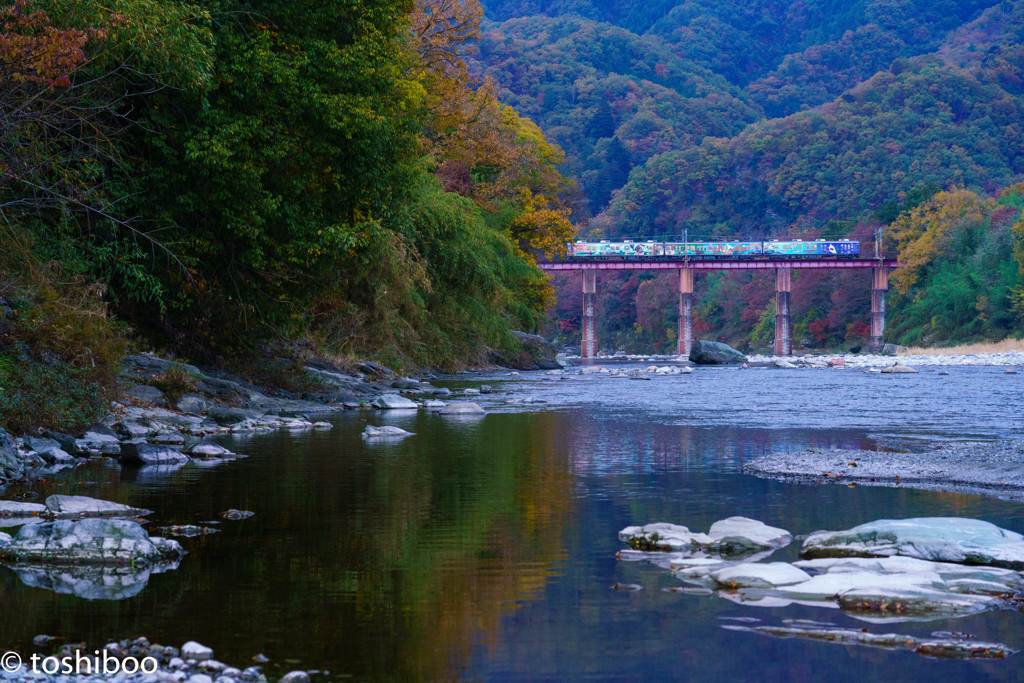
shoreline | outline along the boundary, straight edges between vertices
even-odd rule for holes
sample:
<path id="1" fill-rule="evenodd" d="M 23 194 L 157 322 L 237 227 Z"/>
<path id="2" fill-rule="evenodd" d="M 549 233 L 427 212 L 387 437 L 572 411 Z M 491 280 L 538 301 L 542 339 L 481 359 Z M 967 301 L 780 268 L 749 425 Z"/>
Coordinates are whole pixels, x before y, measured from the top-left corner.
<path id="1" fill-rule="evenodd" d="M 877 451 L 842 449 L 809 449 L 761 456 L 745 464 L 741 470 L 746 474 L 791 483 L 818 485 L 825 484 L 880 486 L 988 496 L 1015 502 L 1024 502 L 1024 441 L 1008 440 L 989 442 L 968 441 L 945 444 L 919 451 Z"/>

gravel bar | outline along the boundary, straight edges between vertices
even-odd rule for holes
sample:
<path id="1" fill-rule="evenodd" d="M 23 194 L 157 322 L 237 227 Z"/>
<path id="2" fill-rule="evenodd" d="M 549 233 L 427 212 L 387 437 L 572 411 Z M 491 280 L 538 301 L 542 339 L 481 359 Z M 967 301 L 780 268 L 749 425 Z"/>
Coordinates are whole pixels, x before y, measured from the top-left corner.
<path id="1" fill-rule="evenodd" d="M 744 465 L 743 471 L 748 474 L 790 482 L 816 484 L 828 483 L 899 487 L 985 495 L 1024 503 L 1024 441 L 1001 441 L 997 442 L 963 442 L 941 445 L 916 452 L 875 451 L 840 449 L 811 449 L 761 456 Z"/>

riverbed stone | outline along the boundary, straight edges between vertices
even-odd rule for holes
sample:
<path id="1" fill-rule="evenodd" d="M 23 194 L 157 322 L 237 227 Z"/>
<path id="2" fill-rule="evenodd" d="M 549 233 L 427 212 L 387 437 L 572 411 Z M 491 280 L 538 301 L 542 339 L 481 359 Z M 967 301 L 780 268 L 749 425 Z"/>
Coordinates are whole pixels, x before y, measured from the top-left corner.
<path id="1" fill-rule="evenodd" d="M 176 405 L 177 410 L 181 412 L 194 414 L 205 413 L 215 405 L 200 394 L 188 393 L 181 396 Z"/>
<path id="2" fill-rule="evenodd" d="M 886 374 L 917 374 L 919 371 L 914 368 L 904 365 L 897 364 L 883 369 L 882 368 L 881 373 Z"/>
<path id="3" fill-rule="evenodd" d="M 20 501 L 0 501 L 0 518 L 17 518 L 38 516 L 47 512 L 47 507 L 43 504 Z"/>
<path id="4" fill-rule="evenodd" d="M 642 526 L 634 526 L 626 527 L 618 533 L 618 538 L 635 550 L 650 551 L 667 551 L 682 550 L 697 545 L 707 545 L 713 543 L 714 539 L 705 534 L 692 532 L 685 526 L 668 523 L 652 523 Z"/>
<path id="5" fill-rule="evenodd" d="M 693 343 L 689 356 L 689 360 L 697 364 L 707 365 L 720 364 L 742 363 L 747 361 L 747 357 L 738 351 L 723 343 L 705 340 L 698 340 Z"/>
<path id="6" fill-rule="evenodd" d="M 178 542 L 158 537 L 149 537 L 144 528 L 136 522 L 126 520 L 91 518 L 78 521 L 64 520 L 23 526 L 8 546 L 0 549 L 0 561 L 34 563 L 116 565 L 131 563 L 137 566 L 147 566 L 160 562 L 180 559 L 184 553 Z"/>
<path id="7" fill-rule="evenodd" d="M 204 441 L 194 444 L 189 450 L 189 455 L 198 458 L 218 458 L 229 457 L 235 455 L 232 451 L 219 444 Z"/>
<path id="8" fill-rule="evenodd" d="M 84 496 L 64 495 L 52 495 L 47 498 L 45 507 L 50 514 L 60 517 L 85 516 L 108 517 L 141 517 L 149 514 L 153 511 L 133 507 L 117 503 Z"/>
<path id="9" fill-rule="evenodd" d="M 189 641 L 181 646 L 181 656 L 186 659 L 193 659 L 197 661 L 204 661 L 213 657 L 213 649 L 203 645 L 195 641 Z"/>
<path id="10" fill-rule="evenodd" d="M 709 530 L 708 535 L 715 541 L 717 546 L 724 548 L 741 549 L 755 549 L 777 547 L 784 547 L 792 541 L 792 535 L 786 530 L 769 526 L 760 521 L 740 516 L 734 516 L 714 523 Z"/>
<path id="11" fill-rule="evenodd" d="M 379 409 L 391 410 L 392 409 L 417 409 L 418 405 L 414 401 L 396 394 L 383 394 L 375 399 L 371 405 Z"/>
<path id="12" fill-rule="evenodd" d="M 880 520 L 861 525 L 845 531 L 819 531 L 808 536 L 801 549 L 801 557 L 808 559 L 827 557 L 886 557 L 896 555 L 926 560 L 998 567 L 1019 570 L 1024 569 L 1024 536 L 978 519 L 950 517 L 936 518 L 916 518 L 901 520 Z"/>
<path id="13" fill-rule="evenodd" d="M 479 414 L 484 414 L 487 412 L 479 405 L 472 402 L 452 402 L 436 411 L 442 415 L 456 415 Z"/>
<path id="14" fill-rule="evenodd" d="M 310 679 L 309 675 L 304 671 L 297 670 L 295 671 L 291 671 L 280 679 L 279 683 L 309 683 Z"/>
<path id="15" fill-rule="evenodd" d="M 414 435 L 414 434 L 398 427 L 389 425 L 379 427 L 371 425 L 367 425 L 361 435 L 364 439 L 387 438 L 400 438 Z"/>
<path id="16" fill-rule="evenodd" d="M 131 442 L 121 443 L 120 455 L 121 463 L 145 465 L 168 465 L 188 462 L 190 457 L 168 446 L 155 444 Z"/>
<path id="17" fill-rule="evenodd" d="M 68 453 L 59 447 L 52 447 L 36 452 L 46 463 L 53 464 L 71 463 L 75 460 L 74 456 Z"/>

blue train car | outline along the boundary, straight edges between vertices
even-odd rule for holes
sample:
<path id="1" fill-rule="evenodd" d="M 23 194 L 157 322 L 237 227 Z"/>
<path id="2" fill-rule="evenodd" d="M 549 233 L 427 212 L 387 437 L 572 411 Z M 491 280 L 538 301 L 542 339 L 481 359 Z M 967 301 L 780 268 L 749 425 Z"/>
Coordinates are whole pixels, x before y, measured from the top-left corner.
<path id="1" fill-rule="evenodd" d="M 707 259 L 730 258 L 756 258 L 761 257 L 791 259 L 814 258 L 854 258 L 860 255 L 859 241 L 843 240 L 834 241 L 814 240 L 737 241 L 733 242 L 685 242 L 633 241 L 627 240 L 615 241 L 605 240 L 597 242 L 579 241 L 568 245 L 569 258 L 573 260 L 645 260 L 663 258 L 685 258 Z"/>

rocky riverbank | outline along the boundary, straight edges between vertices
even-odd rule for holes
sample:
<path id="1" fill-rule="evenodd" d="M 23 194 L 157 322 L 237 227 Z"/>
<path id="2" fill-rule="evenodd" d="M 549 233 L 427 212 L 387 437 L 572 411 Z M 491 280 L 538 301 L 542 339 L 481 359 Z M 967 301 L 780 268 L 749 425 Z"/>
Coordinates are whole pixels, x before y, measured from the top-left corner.
<path id="1" fill-rule="evenodd" d="M 834 449 L 812 449 L 763 455 L 744 465 L 744 472 L 758 476 L 796 483 L 886 486 L 894 486 L 995 496 L 1002 499 L 1024 502 L 1024 441 L 1005 441 L 1001 442 L 966 442 L 943 444 L 911 452 Z"/>
<path id="2" fill-rule="evenodd" d="M 35 682 L 57 678 L 83 683 L 114 681 L 130 683 L 267 683 L 263 665 L 269 661 L 259 653 L 252 658 L 259 663 L 242 668 L 231 666 L 215 659 L 213 650 L 195 641 L 186 642 L 180 648 L 153 643 L 144 637 L 108 643 L 101 648 L 89 648 L 84 643 L 62 645 L 56 649 L 56 637 L 40 634 L 34 640 L 35 652 L 17 654 L 16 658 L 8 651 L 0 671 L 0 681 Z M 322 672 L 294 670 L 275 678 L 282 683 L 308 683 L 311 674 L 316 675 Z M 67 675 L 68 670 L 76 675 Z"/>

